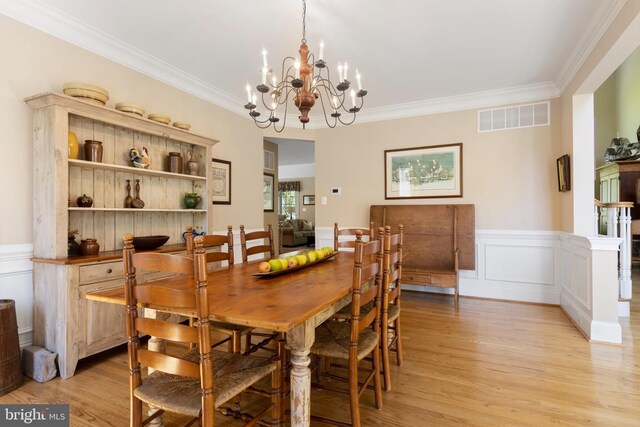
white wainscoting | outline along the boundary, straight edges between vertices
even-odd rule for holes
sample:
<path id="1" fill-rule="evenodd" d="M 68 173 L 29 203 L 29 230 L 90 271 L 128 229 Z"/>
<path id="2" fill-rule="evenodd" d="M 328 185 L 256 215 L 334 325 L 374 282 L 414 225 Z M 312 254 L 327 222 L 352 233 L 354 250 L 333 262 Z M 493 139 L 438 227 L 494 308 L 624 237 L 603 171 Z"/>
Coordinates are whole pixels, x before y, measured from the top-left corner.
<path id="1" fill-rule="evenodd" d="M 476 271 L 460 271 L 460 295 L 560 305 L 581 331 L 592 341 L 621 343 L 621 329 L 618 319 L 618 304 L 617 255 L 620 239 L 604 237 L 584 237 L 562 232 L 509 230 L 476 230 Z M 333 246 L 333 227 L 316 227 L 317 246 Z M 403 289 L 445 293 L 453 293 L 453 290 L 409 285 L 403 285 Z"/>
<path id="2" fill-rule="evenodd" d="M 621 327 L 618 321 L 618 304 L 617 253 L 621 239 L 605 237 L 584 237 L 560 232 L 562 273 L 561 284 L 561 295 L 560 304 L 579 329 L 592 341 L 615 343 L 621 343 Z"/>
<path id="3" fill-rule="evenodd" d="M 560 304 L 560 288 L 561 266 L 559 262 L 560 244 L 557 233 L 543 231 L 497 230 L 476 230 L 476 271 L 460 271 L 460 294 L 470 296 L 552 304 Z"/>
<path id="4" fill-rule="evenodd" d="M 32 344 L 32 309 L 33 305 L 32 270 L 32 264 L 31 260 L 33 248 L 31 244 L 25 244 L 21 245 L 0 245 L 0 298 L 15 300 L 16 308 L 16 313 L 20 343 L 21 348 Z"/>
<path id="5" fill-rule="evenodd" d="M 460 295 L 554 304 L 560 304 L 577 325 L 591 340 L 617 343 L 621 342 L 621 330 L 617 318 L 617 301 L 616 246 L 619 239 L 603 238 L 587 238 L 564 233 L 511 230 L 507 231 L 476 230 L 476 271 L 460 271 Z M 0 245 L 0 298 L 15 300 L 21 348 L 32 344 L 32 310 L 33 302 L 32 279 L 32 245 Z M 333 246 L 333 227 L 316 227 L 316 247 Z M 239 230 L 234 230 L 234 252 L 236 264 L 242 261 Z M 450 292 L 450 290 L 406 285 L 406 289 L 425 291 Z M 214 234 L 227 234 L 224 230 Z"/>
<path id="6" fill-rule="evenodd" d="M 476 230 L 476 271 L 460 271 L 460 295 L 499 299 L 554 304 L 560 304 L 560 280 L 561 270 L 559 261 L 560 243 L 557 232 L 507 230 Z M 318 247 L 333 246 L 333 227 L 316 227 L 316 243 Z M 403 288 L 411 290 L 447 293 L 453 293 L 453 289 L 446 289 L 431 287 L 404 285 Z"/>
<path id="7" fill-rule="evenodd" d="M 29 244 L 21 245 L 0 245 L 0 299 L 8 299 L 15 300 L 16 306 L 16 314 L 21 349 L 32 344 L 32 315 L 33 300 L 32 267 L 33 246 Z M 242 257 L 239 230 L 234 230 L 234 255 L 236 263 L 242 263 Z M 249 242 L 248 247 L 256 246 L 260 242 Z M 226 234 L 227 230 L 214 232 L 214 234 Z M 247 232 L 255 231 L 259 229 L 246 229 Z M 259 254 L 250 258 L 260 258 Z"/>

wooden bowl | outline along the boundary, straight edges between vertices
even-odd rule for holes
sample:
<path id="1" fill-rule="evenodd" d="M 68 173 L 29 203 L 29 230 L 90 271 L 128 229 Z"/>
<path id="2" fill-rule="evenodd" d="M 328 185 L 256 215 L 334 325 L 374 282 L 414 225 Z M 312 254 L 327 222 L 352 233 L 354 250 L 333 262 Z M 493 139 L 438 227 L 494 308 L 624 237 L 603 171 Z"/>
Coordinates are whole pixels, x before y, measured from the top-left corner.
<path id="1" fill-rule="evenodd" d="M 155 235 L 153 236 L 142 236 L 133 238 L 133 244 L 136 250 L 150 250 L 155 249 L 165 244 L 169 240 L 169 236 L 163 235 Z"/>

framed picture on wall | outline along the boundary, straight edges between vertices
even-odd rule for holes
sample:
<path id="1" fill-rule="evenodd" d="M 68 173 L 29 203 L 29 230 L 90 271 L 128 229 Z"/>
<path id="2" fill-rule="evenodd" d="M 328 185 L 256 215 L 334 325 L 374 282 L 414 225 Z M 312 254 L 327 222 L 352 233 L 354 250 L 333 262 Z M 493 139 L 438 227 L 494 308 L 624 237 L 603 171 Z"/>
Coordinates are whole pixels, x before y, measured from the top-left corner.
<path id="1" fill-rule="evenodd" d="M 231 163 L 232 162 L 213 158 L 212 161 L 212 204 L 218 204 L 231 205 Z"/>
<path id="2" fill-rule="evenodd" d="M 264 173 L 263 176 L 263 210 L 266 212 L 274 212 L 274 174 Z"/>
<path id="3" fill-rule="evenodd" d="M 385 199 L 435 198 L 452 197 L 462 197 L 462 143 L 455 144 L 431 146 L 401 149 L 385 150 Z"/>
<path id="4" fill-rule="evenodd" d="M 315 195 L 303 195 L 303 205 L 315 205 Z"/>
<path id="5" fill-rule="evenodd" d="M 558 191 L 563 192 L 570 191 L 571 187 L 570 174 L 570 161 L 569 156 L 570 155 L 566 154 L 557 159 L 557 162 Z"/>

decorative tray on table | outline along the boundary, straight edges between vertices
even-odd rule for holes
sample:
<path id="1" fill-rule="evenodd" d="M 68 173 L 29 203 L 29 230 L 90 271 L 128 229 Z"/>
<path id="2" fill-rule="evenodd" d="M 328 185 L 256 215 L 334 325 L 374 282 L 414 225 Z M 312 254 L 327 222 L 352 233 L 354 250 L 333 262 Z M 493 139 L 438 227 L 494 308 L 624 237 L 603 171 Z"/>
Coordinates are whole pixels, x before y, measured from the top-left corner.
<path id="1" fill-rule="evenodd" d="M 328 247 L 311 251 L 298 251 L 281 254 L 278 258 L 274 258 L 267 261 L 261 262 L 258 266 L 258 272 L 253 274 L 253 276 L 260 277 L 272 277 L 281 275 L 307 268 L 318 264 L 335 257 L 338 253 Z M 284 267 L 283 261 L 287 263 L 287 267 Z M 323 254 L 319 256 L 321 250 Z"/>

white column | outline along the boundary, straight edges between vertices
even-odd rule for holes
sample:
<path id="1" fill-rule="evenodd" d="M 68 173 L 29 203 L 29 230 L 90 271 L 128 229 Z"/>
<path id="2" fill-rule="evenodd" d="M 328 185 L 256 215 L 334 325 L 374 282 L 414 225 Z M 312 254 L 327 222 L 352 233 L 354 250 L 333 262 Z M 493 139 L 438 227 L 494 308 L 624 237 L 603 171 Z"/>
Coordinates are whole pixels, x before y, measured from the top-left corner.
<path id="1" fill-rule="evenodd" d="M 631 242 L 632 238 L 631 231 L 631 216 L 629 207 L 621 208 L 620 223 L 620 236 L 622 240 L 620 248 L 619 273 L 619 281 L 620 299 L 631 299 L 632 295 L 631 268 Z"/>
<path id="2" fill-rule="evenodd" d="M 618 208 L 608 207 L 607 210 L 608 219 L 607 230 L 607 237 L 613 237 L 618 238 Z"/>
<path id="3" fill-rule="evenodd" d="M 594 234 L 595 236 L 599 235 L 599 215 L 600 211 L 598 206 L 594 204 Z"/>

